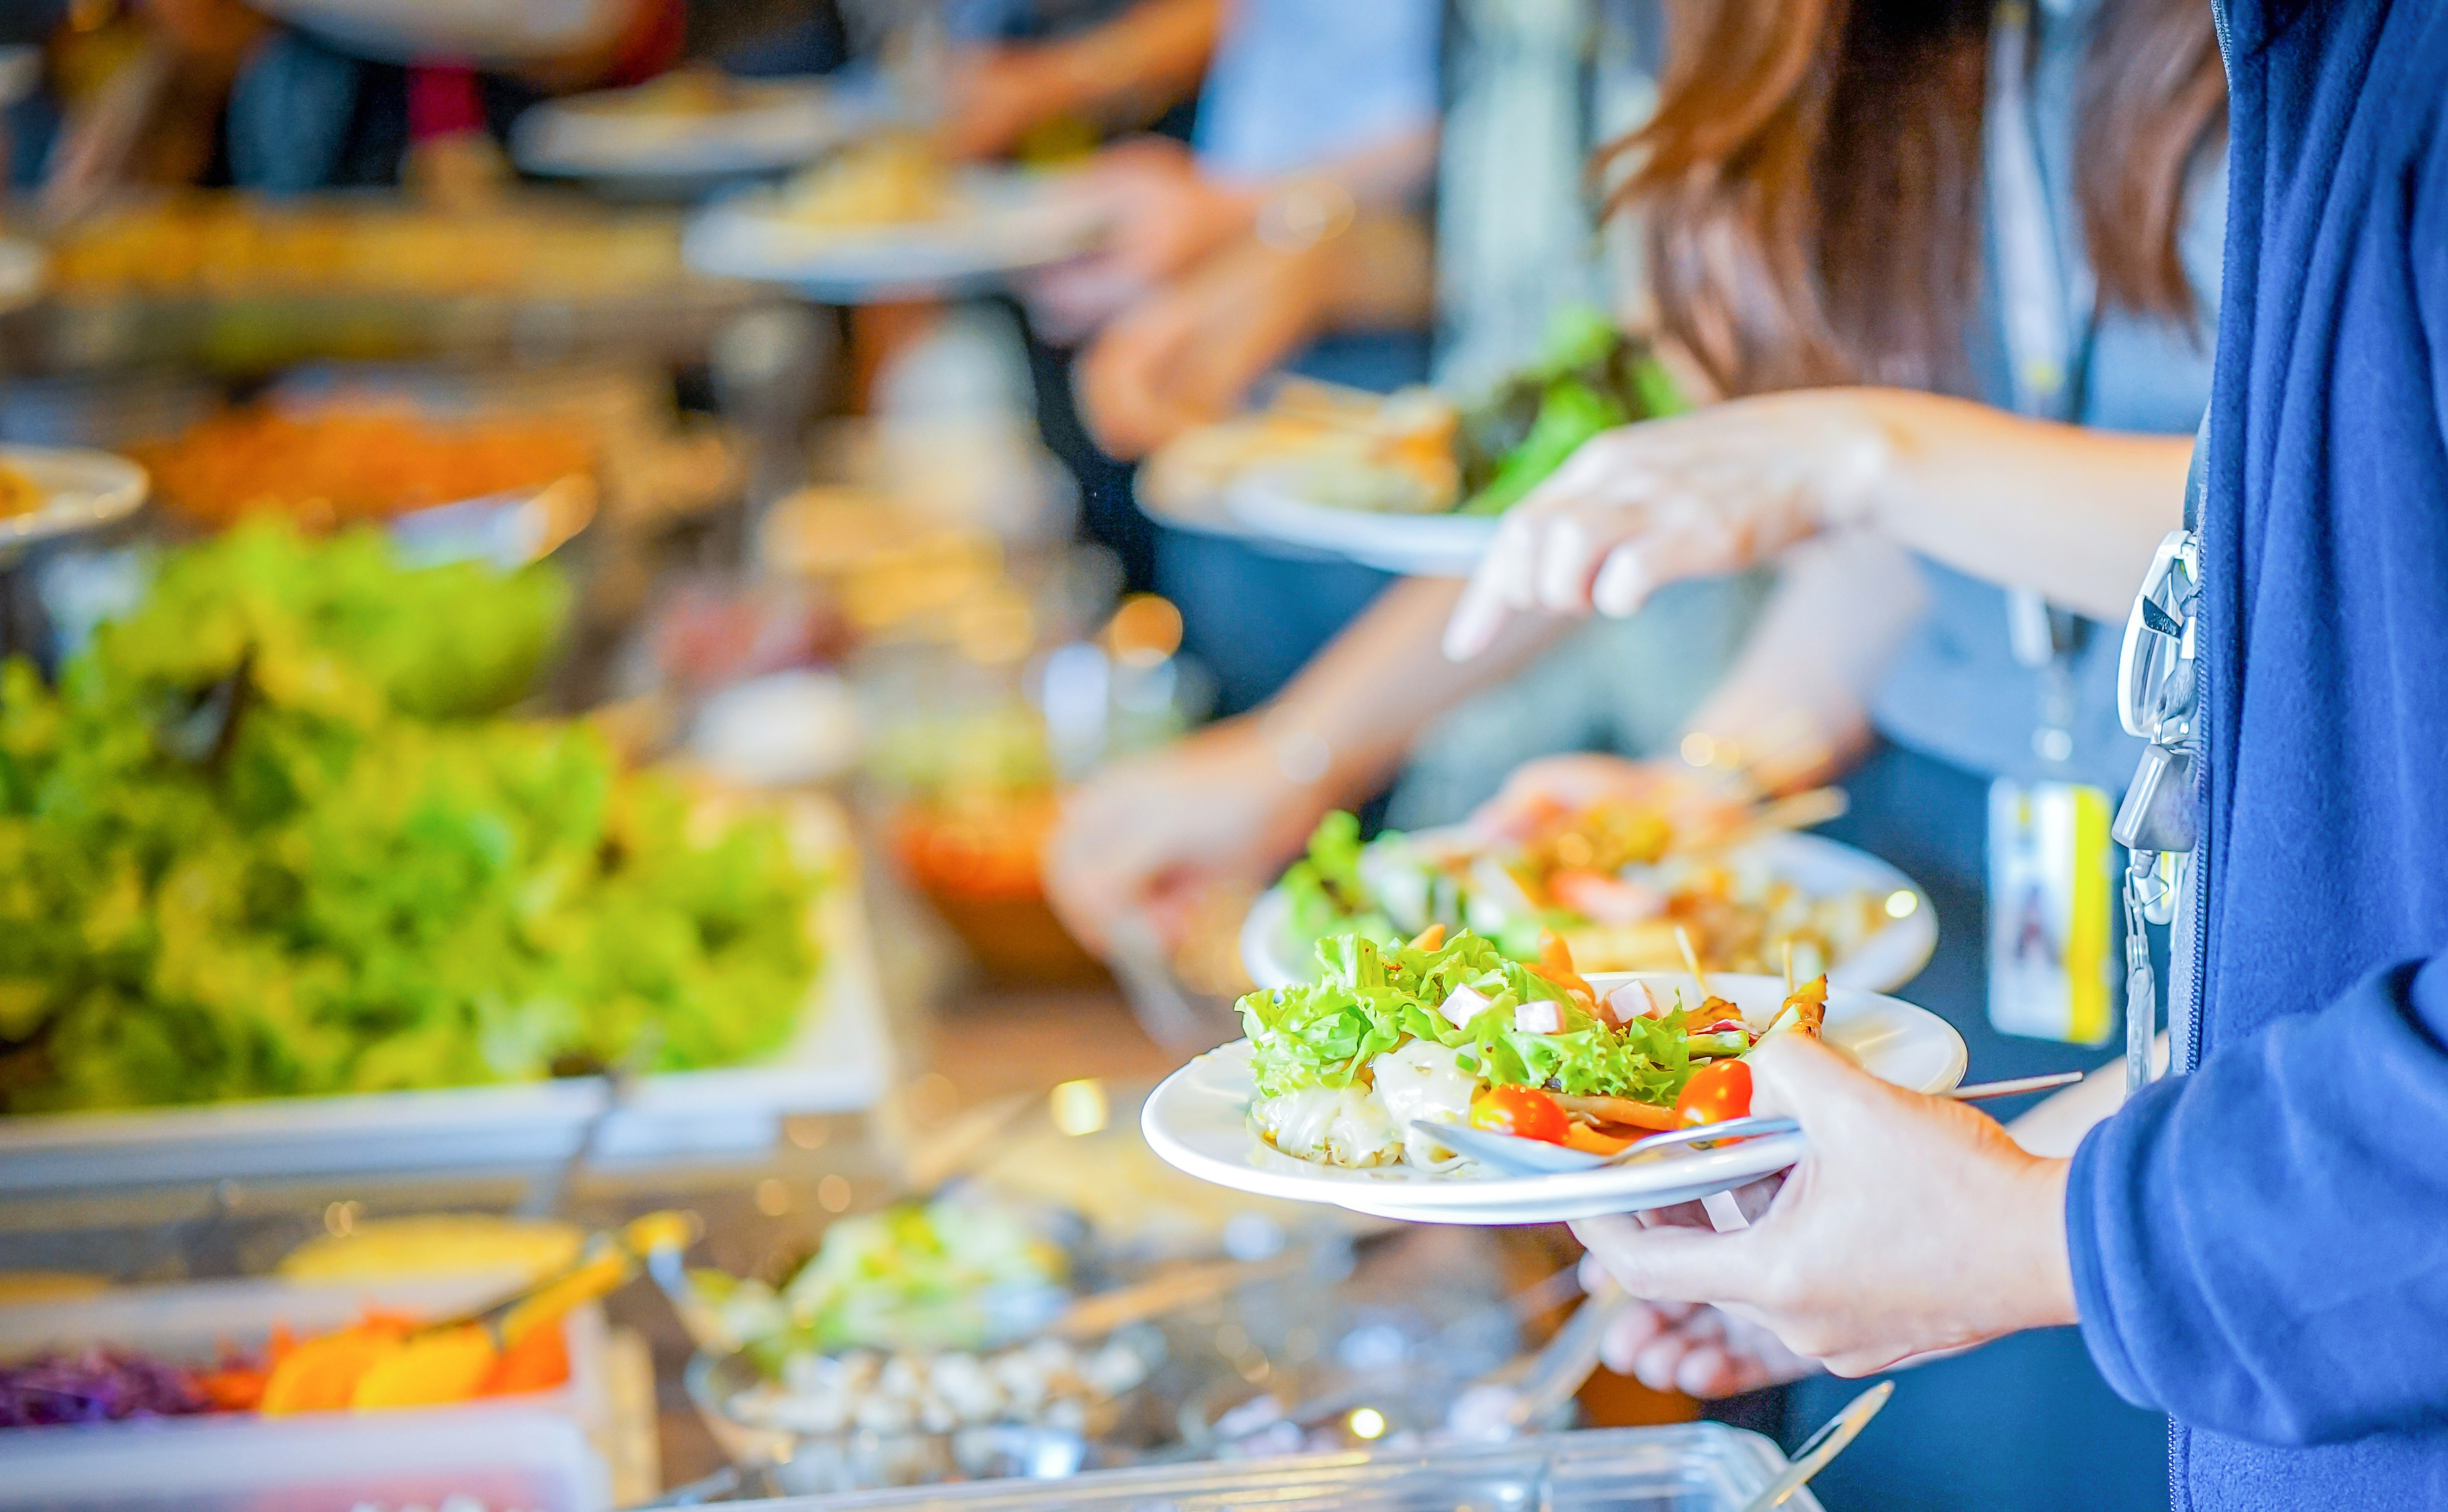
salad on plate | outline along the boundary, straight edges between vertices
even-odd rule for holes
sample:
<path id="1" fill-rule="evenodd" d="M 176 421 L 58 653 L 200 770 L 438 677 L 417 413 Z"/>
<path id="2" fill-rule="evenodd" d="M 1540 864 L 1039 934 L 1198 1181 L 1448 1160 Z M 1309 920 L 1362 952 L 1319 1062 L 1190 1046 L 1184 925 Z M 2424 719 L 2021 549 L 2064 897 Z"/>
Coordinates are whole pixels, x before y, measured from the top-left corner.
<path id="1" fill-rule="evenodd" d="M 1755 1033 L 1737 1005 L 1696 987 L 1691 994 L 1637 979 L 1601 993 L 1575 969 L 1570 949 L 1551 932 L 1532 964 L 1514 960 L 1486 936 L 1431 926 L 1413 941 L 1387 944 L 1355 932 L 1319 943 L 1320 974 L 1314 982 L 1253 992 L 1240 999 L 1253 1093 L 1248 1113 L 1252 1133 L 1278 1153 L 1298 1159 L 1354 1169 L 1399 1165 L 1444 1173 L 1468 1162 L 1434 1136 L 1435 1124 L 1462 1124 L 1610 1155 L 1650 1133 L 1744 1117 L 1750 1106 L 1749 1051 L 1765 1038 L 1784 1032 L 1819 1033 L 1828 989 L 1824 976 L 1791 989 L 1773 1017 Z"/>
<path id="2" fill-rule="evenodd" d="M 1356 817 L 1338 811 L 1321 820 L 1303 857 L 1284 874 L 1277 955 L 1294 959 L 1312 943 L 1349 931 L 1387 944 L 1433 926 L 1471 929 L 1516 962 L 1536 960 L 1542 933 L 1558 935 L 1585 971 L 1672 970 L 1684 964 L 1677 930 L 1690 939 L 1704 969 L 1760 973 L 1791 967 L 1806 979 L 1842 965 L 1874 936 L 1924 906 L 1909 886 L 1805 887 L 1790 864 L 1797 844 L 1835 852 L 1834 843 L 1778 833 L 1792 818 L 1827 815 L 1829 805 L 1806 794 L 1803 806 L 1757 811 L 1725 802 L 1607 800 L 1575 812 L 1559 812 L 1522 836 L 1507 838 L 1457 829 L 1385 834 L 1364 845 Z"/>
<path id="3" fill-rule="evenodd" d="M 1282 382 L 1263 408 L 1186 433 L 1157 451 L 1140 476 L 1140 498 L 1170 518 L 1202 517 L 1210 501 L 1229 502 L 1229 512 L 1260 532 L 1334 530 L 1331 522 L 1303 518 L 1312 508 L 1346 515 L 1426 518 L 1419 527 L 1480 537 L 1589 437 L 1630 421 L 1671 415 L 1688 408 L 1672 377 L 1645 340 L 1624 335 L 1602 310 L 1579 305 L 1559 313 L 1540 357 L 1483 392 L 1463 400 L 1422 385 L 1384 394 L 1300 378 Z"/>

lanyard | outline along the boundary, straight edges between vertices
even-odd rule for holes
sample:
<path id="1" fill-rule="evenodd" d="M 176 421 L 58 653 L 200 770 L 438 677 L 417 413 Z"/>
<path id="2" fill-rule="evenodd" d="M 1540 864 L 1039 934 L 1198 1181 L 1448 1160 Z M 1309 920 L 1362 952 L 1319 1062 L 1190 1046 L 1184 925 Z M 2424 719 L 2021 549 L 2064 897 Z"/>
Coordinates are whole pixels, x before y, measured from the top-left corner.
<path id="1" fill-rule="evenodd" d="M 2165 924 L 2175 916 L 2177 889 L 2190 885 L 2182 866 L 2163 866 L 2161 857 L 2189 858 L 2198 840 L 2192 783 L 2200 741 L 2197 608 L 2201 569 L 2198 526 L 2206 486 L 2208 416 L 2197 434 L 2186 495 L 2186 528 L 2168 534 L 2158 549 L 2128 621 L 2119 670 L 2121 720 L 2128 732 L 2149 741 L 2111 831 L 2130 853 L 2122 895 L 2128 928 L 2127 960 L 2128 1091 L 2149 1081 L 2150 1027 L 2156 1010 L 2156 985 L 2146 947 L 2138 945 L 2144 921 Z"/>
<path id="2" fill-rule="evenodd" d="M 1993 15 L 1983 146 L 2000 325 L 2008 362 L 2010 403 L 2018 414 L 2071 422 L 2079 412 L 2095 327 L 2096 284 L 2083 259 L 2067 255 L 2051 211 L 2030 90 L 2037 18 L 2027 0 L 2003 0 Z M 2051 766 L 2061 766 L 2072 757 L 2075 699 L 2071 658 L 2080 647 L 2085 628 L 2075 616 L 2051 609 L 2037 593 L 2014 588 L 2007 595 L 2009 644 L 2018 663 L 2040 674 L 2042 694 L 2034 749 Z"/>
<path id="3" fill-rule="evenodd" d="M 1983 146 L 2002 331 L 2009 362 L 2011 405 L 2018 414 L 2067 421 L 2077 414 L 2088 366 L 2096 297 L 2095 282 L 2083 259 L 2067 256 L 2051 209 L 2030 91 L 2037 17 L 2025 0 L 2004 0 L 1994 11 Z"/>

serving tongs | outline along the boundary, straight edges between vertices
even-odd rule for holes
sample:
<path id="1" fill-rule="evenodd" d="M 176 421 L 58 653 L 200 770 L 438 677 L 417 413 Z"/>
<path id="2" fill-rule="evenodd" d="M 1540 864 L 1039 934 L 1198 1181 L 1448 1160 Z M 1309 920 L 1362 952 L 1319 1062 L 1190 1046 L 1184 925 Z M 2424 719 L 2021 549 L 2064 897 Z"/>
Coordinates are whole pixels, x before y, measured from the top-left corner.
<path id="1" fill-rule="evenodd" d="M 411 1332 L 412 1337 L 473 1326 L 483 1327 L 498 1348 L 507 1348 L 542 1325 L 553 1322 L 583 1303 L 610 1294 L 661 1254 L 677 1255 L 698 1238 L 701 1227 L 696 1215 L 682 1211 L 659 1211 L 591 1237 L 579 1258 L 565 1270 L 469 1312 L 422 1325 Z"/>
<path id="2" fill-rule="evenodd" d="M 1659 1133 L 1642 1139 L 1613 1154 L 1603 1155 L 1490 1130 L 1426 1120 L 1413 1120 L 1410 1129 L 1436 1143 L 1510 1174 L 1528 1176 L 1589 1171 L 1643 1160 L 1685 1147 L 1796 1132 L 1801 1128 L 1796 1119 L 1779 1116 L 1754 1116 Z M 2020 1078 L 1957 1087 L 1942 1095 L 1959 1101 L 1976 1101 L 2057 1089 L 2082 1081 L 2086 1073 L 2077 1071 Z"/>

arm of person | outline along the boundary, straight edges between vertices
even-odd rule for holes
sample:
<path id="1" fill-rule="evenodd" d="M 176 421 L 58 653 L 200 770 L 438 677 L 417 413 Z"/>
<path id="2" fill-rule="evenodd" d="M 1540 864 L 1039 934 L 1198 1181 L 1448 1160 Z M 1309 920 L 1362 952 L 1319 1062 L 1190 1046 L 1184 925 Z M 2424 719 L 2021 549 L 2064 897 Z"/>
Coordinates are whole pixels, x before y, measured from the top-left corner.
<path id="1" fill-rule="evenodd" d="M 1068 114 L 1080 114 L 1107 128 L 1141 126 L 1195 90 L 1216 41 L 1222 19 L 1223 0 L 1141 0 L 1109 21 L 1060 40 L 989 49 L 973 60 L 956 83 L 943 134 L 947 149 L 960 158 L 986 157 L 1006 151 L 1032 127 Z"/>
<path id="2" fill-rule="evenodd" d="M 1601 1357 L 1610 1368 L 1659 1391 L 1677 1390 L 1703 1400 L 1731 1396 L 1799 1379 L 1819 1369 L 1817 1363 L 1788 1349 L 1767 1329 L 1710 1305 L 1642 1301 L 1626 1309 L 1602 1340 Z M 2125 1062 L 2120 1058 L 2098 1068 L 2078 1084 L 2045 1099 L 2005 1126 L 2009 1136 L 2026 1154 L 2061 1160 L 2071 1157 L 2091 1130 L 2114 1115 L 2124 1101 Z M 2154 1043 L 2154 1065 L 2164 1067 L 2170 1042 L 2163 1032 Z M 1598 1273 L 1604 1268 L 1595 1254 L 1585 1260 L 1585 1269 Z"/>
<path id="3" fill-rule="evenodd" d="M 2435 882 L 2381 860 L 2362 897 L 2302 897 L 2307 939 L 2321 941 L 2323 914 L 2353 909 L 2384 919 L 2408 947 L 2317 1010 L 2276 1018 L 2251 1036 L 2219 1042 L 2191 1075 L 2152 1084 L 2084 1143 L 2075 1158 L 2066 1209 L 2086 1341 L 2112 1385 L 2190 1424 L 2250 1441 L 2289 1445 L 2336 1443 L 2393 1427 L 2438 1429 L 2448 1396 L 2448 1270 L 2441 1244 L 2448 1195 L 2448 909 Z M 2408 454 L 2439 455 L 2448 428 L 2448 139 L 2431 128 L 2426 167 L 2402 176 L 2413 191 L 2404 234 L 2415 274 L 2415 317 L 2397 338 L 2428 368 L 2429 405 L 2395 400 L 2392 426 Z M 2329 475 L 2330 511 L 2405 521 L 2416 527 L 2394 539 L 2411 593 L 2392 601 L 2388 669 L 2442 665 L 2437 623 L 2444 601 L 2438 492 L 2387 475 L 2380 459 Z M 2419 836 L 2400 856 L 2436 852 L 2439 680 L 2401 676 L 2376 705 L 2355 709 L 2361 727 L 2324 733 L 2323 749 L 2417 751 L 2387 813 L 2356 815 L 2362 826 L 2394 823 Z M 2300 884 L 2282 860 L 2223 877 L 2226 893 L 2270 889 L 2294 905 Z M 2247 573 L 2244 592 L 2327 593 L 2327 582 L 2257 582 Z M 2266 680 L 2236 700 L 2287 699 L 2288 688 Z M 2320 790 L 2329 775 L 2315 769 L 2288 776 Z"/>
<path id="4" fill-rule="evenodd" d="M 2211 1056 L 2196 1073 L 2153 1083 L 2086 1138 L 2072 1160 L 2034 1156 L 1973 1108 L 1888 1087 L 1813 1043 L 1788 1037 L 1753 1052 L 1756 1110 L 1797 1115 L 1810 1149 L 1751 1228 L 1719 1236 L 1671 1221 L 1589 1220 L 1576 1230 L 1627 1292 L 1666 1304 L 1708 1303 L 1767 1330 L 1790 1352 L 1854 1375 L 2029 1328 L 2076 1323 L 2112 1387 L 2195 1426 L 2266 1445 L 2319 1445 L 2433 1422 L 2448 1393 L 2448 1269 L 2438 1265 L 2438 1219 L 2448 1188 L 2430 1154 L 2448 1142 L 2448 956 L 2402 962 L 2375 973 L 2323 1010 L 2293 1017 Z"/>
<path id="5" fill-rule="evenodd" d="M 127 184 L 190 184 L 207 168 L 215 152 L 221 112 L 233 83 L 273 29 L 269 21 L 238 0 L 150 0 L 140 11 L 144 26 L 141 43 L 97 88 L 72 104 L 48 163 L 40 197 L 47 216 L 72 220 Z"/>
<path id="6" fill-rule="evenodd" d="M 1788 793 L 1826 781 L 1863 754 L 1871 737 L 1867 709 L 1871 695 L 1927 604 L 1927 588 L 1912 560 L 1894 545 L 1867 531 L 1840 531 L 1799 545 L 1784 557 L 1777 584 L 1735 664 L 1686 723 L 1681 752 L 1693 764 L 1740 770 L 1763 792 Z"/>
<path id="7" fill-rule="evenodd" d="M 1413 216 L 1387 212 L 1357 215 L 1347 228 L 1309 243 L 1271 245 L 1255 237 L 1244 238 L 1108 324 L 1082 355 L 1074 376 L 1082 414 L 1100 445 L 1119 458 L 1139 456 L 1196 425 L 1219 420 L 1238 408 L 1252 384 L 1317 336 L 1330 331 L 1396 328 L 1425 323 L 1433 302 L 1433 278 L 1426 229 Z"/>
<path id="8" fill-rule="evenodd" d="M 1867 702 L 1896 651 L 1923 610 L 1928 594 L 1911 558 L 1878 536 L 1853 530 L 1808 541 L 1784 556 L 1776 583 L 1731 667 L 1687 720 L 1675 740 L 1679 760 L 1641 760 L 1585 752 L 1525 762 L 1471 818 L 1486 833 L 1522 833 L 1559 810 L 1577 810 L 1613 795 L 1639 800 L 1698 786 L 1740 800 L 1757 793 L 1786 794 L 1830 779 L 1863 751 L 1870 736 Z"/>
<path id="9" fill-rule="evenodd" d="M 1057 342 L 1076 342 L 1131 307 L 1168 292 L 1162 286 L 1232 243 L 1252 239 L 1287 255 L 1354 230 L 1363 241 L 1387 233 L 1373 218 L 1398 213 L 1429 180 L 1438 138 L 1434 123 L 1424 120 L 1380 135 L 1349 153 L 1278 176 L 1229 181 L 1207 172 L 1185 145 L 1150 136 L 1116 144 L 1063 181 L 1063 192 L 1100 214 L 1112 229 L 1097 253 L 1047 268 L 1024 279 L 1022 286 L 1037 332 Z"/>
<path id="10" fill-rule="evenodd" d="M 1448 654 L 1466 658 L 1506 616 L 1535 604 L 1553 612 L 1630 615 L 1660 585 L 1682 578 L 1740 569 L 1829 527 L 1864 527 L 1991 583 L 2036 591 L 2050 602 L 2111 622 L 2123 618 L 2159 539 L 2179 525 L 2190 438 L 2113 433 L 2023 418 L 1970 401 L 1890 389 L 1827 389 L 1750 397 L 1595 437 L 1511 513 L 1457 609 L 1446 639 Z"/>
<path id="11" fill-rule="evenodd" d="M 1389 780 L 1423 728 L 1469 695 L 1494 684 L 1559 638 L 1570 623 L 1531 615 L 1516 621 L 1486 657 L 1464 667 L 1439 655 L 1436 638 L 1461 586 L 1455 580 L 1407 579 L 1386 590 L 1261 711 L 1217 723 L 1175 746 L 1104 769 L 1070 794 L 1047 854 L 1047 891 L 1067 927 L 1093 948 L 1101 947 L 1117 918 L 1144 913 L 1168 933 L 1203 890 L 1222 880 L 1258 886 L 1294 853 L 1322 813 L 1364 797 Z"/>
<path id="12" fill-rule="evenodd" d="M 2448 1177 L 2436 1155 L 2448 1147 L 2448 956 L 2379 970 L 2322 1011 L 2285 1019 L 2248 1041 L 2216 1050 L 2194 1074 L 2154 1083 L 2084 1142 L 2074 1158 L 2065 1212 L 2084 1335 L 2104 1374 L 2120 1392 L 2199 1426 L 2261 1443 L 2326 1444 L 2437 1419 L 2448 1390 L 2448 1268 L 2440 1264 L 2440 1215 L 2448 1210 Z"/>

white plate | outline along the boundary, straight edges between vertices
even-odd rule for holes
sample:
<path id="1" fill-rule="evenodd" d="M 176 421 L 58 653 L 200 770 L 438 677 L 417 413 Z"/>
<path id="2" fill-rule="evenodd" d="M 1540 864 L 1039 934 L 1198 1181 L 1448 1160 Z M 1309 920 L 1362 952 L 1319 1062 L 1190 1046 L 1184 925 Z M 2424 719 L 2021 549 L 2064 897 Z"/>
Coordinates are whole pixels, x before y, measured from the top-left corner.
<path id="1" fill-rule="evenodd" d="M 0 312 L 14 310 L 31 302 L 43 293 L 47 265 L 44 252 L 32 243 L 11 238 L 0 238 Z"/>
<path id="2" fill-rule="evenodd" d="M 683 238 L 683 257 L 698 272 L 789 285 L 818 300 L 854 304 L 985 286 L 1008 276 L 1062 261 L 1093 249 L 1106 233 L 1103 211 L 1057 194 L 1042 178 L 1011 171 L 978 170 L 962 175 L 963 208 L 934 220 L 864 228 L 832 228 L 797 224 L 775 210 L 775 198 L 767 192 L 745 193 L 719 201 L 694 216 Z"/>
<path id="3" fill-rule="evenodd" d="M 635 92 L 617 90 L 545 102 L 520 115 L 511 134 L 511 156 L 519 168 L 537 175 L 604 180 L 697 180 L 775 171 L 810 163 L 855 137 L 874 115 L 832 86 L 805 80 L 742 80 L 751 103 L 713 113 L 604 108 Z"/>
<path id="4" fill-rule="evenodd" d="M 1141 1130 L 1158 1156 L 1187 1174 L 1254 1195 L 1331 1205 L 1372 1215 L 1409 1221 L 1493 1226 L 1552 1222 L 1660 1207 L 1727 1190 L 1790 1166 L 1804 1152 L 1801 1135 L 1772 1136 L 1592 1171 L 1527 1177 L 1436 1175 L 1405 1165 L 1361 1171 L 1293 1159 L 1262 1143 L 1249 1129 L 1245 1111 L 1253 1095 L 1246 1040 L 1198 1057 L 1165 1080 L 1144 1107 Z M 1884 1080 L 1924 1093 L 1947 1092 L 1960 1081 L 1968 1061 L 1963 1041 L 1950 1024 L 1923 1008 L 1885 996 L 1839 987 L 1829 993 L 1826 1041 Z M 1710 987 L 1739 1005 L 1754 1025 L 1764 1025 L 1784 998 L 1782 979 L 1712 972 Z M 1600 991 L 1642 977 L 1669 987 L 1689 987 L 1689 977 L 1664 973 L 1608 973 L 1590 978 Z"/>
<path id="5" fill-rule="evenodd" d="M 1909 877 L 1879 858 L 1825 837 L 1799 833 L 1766 836 L 1751 848 L 1766 852 L 1775 872 L 1813 897 L 1855 889 L 1880 893 L 1909 892 L 1917 902 L 1909 913 L 1890 923 L 1829 967 L 1830 986 L 1876 992 L 1892 991 L 1916 977 L 1933 954 L 1940 928 L 1932 902 Z M 1291 929 L 1291 900 L 1279 885 L 1259 896 L 1245 918 L 1239 938 L 1240 957 L 1253 981 L 1261 987 L 1275 987 L 1311 979 L 1316 971 L 1311 947 Z M 1421 836 L 1432 839 L 1441 832 L 1422 831 Z"/>
<path id="6" fill-rule="evenodd" d="M 1359 509 L 1318 504 L 1293 495 L 1261 471 L 1239 479 L 1227 493 L 1232 517 L 1255 533 L 1289 545 L 1328 552 L 1385 571 L 1423 577 L 1463 577 L 1471 572 L 1496 534 L 1499 522 L 1495 517 L 1451 514 L 1410 514 Z"/>
<path id="7" fill-rule="evenodd" d="M 98 529 L 124 518 L 143 503 L 149 488 L 148 473 L 137 464 L 111 453 L 79 449 L 0 446 L 0 463 L 31 480 L 47 495 L 46 503 L 32 511 L 0 518 L 0 554 L 17 547 Z"/>
<path id="8" fill-rule="evenodd" d="M 636 6 L 618 0 L 523 0 L 513 5 L 498 0 L 258 0 L 256 9 L 340 44 L 345 50 L 378 61 L 410 64 L 443 57 L 483 66 L 552 59 L 610 41 L 629 19 Z"/>

